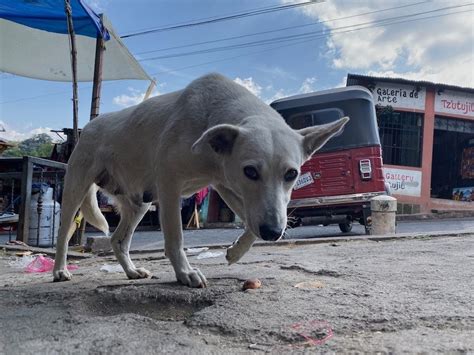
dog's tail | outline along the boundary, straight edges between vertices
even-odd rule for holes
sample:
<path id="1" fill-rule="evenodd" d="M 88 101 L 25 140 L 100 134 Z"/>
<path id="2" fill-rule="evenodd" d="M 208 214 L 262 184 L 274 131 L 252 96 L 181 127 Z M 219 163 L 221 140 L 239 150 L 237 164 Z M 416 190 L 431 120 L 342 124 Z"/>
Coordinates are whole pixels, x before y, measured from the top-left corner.
<path id="1" fill-rule="evenodd" d="M 97 185 L 93 184 L 89 189 L 81 206 L 80 209 L 84 217 L 87 222 L 107 235 L 109 234 L 109 227 L 107 221 L 102 213 L 99 208 L 97 199 L 96 194 L 98 189 Z"/>

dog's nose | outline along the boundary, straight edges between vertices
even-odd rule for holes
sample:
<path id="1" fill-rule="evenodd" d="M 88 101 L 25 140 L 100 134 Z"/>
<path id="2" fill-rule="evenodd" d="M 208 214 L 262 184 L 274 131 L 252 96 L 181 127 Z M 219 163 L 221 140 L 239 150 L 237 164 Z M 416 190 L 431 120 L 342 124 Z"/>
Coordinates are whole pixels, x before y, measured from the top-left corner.
<path id="1" fill-rule="evenodd" d="M 266 225 L 261 225 L 259 228 L 260 235 L 263 240 L 272 241 L 274 241 L 280 238 L 282 234 L 283 230 L 278 228 L 275 228 L 265 224 Z"/>

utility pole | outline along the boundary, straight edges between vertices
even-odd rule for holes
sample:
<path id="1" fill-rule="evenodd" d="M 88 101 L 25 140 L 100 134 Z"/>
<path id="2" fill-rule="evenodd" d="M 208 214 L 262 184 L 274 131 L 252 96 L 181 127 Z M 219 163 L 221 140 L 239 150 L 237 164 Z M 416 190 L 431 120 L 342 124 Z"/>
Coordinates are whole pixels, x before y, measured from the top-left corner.
<path id="1" fill-rule="evenodd" d="M 90 119 L 91 120 L 98 116 L 100 107 L 101 88 L 102 80 L 103 60 L 103 56 L 105 48 L 105 41 L 100 33 L 97 34 L 94 72 L 93 85 L 91 106 Z M 104 16 L 100 15 L 101 21 L 103 25 L 103 17 Z"/>
<path id="2" fill-rule="evenodd" d="M 72 81 L 73 85 L 73 139 L 72 146 L 73 150 L 79 139 L 78 128 L 78 104 L 77 81 L 77 53 L 76 46 L 75 35 L 72 17 L 72 9 L 69 0 L 64 0 L 65 4 L 65 11 L 67 19 L 67 23 L 69 36 L 69 40 L 71 52 Z"/>

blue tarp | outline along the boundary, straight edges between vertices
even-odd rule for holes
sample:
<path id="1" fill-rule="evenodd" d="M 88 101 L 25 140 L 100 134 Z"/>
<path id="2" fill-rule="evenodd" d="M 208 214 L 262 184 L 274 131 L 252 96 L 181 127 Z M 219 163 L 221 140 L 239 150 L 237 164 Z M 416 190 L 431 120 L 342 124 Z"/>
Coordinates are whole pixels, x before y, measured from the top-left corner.
<path id="1" fill-rule="evenodd" d="M 0 17 L 7 20 L 30 27 L 46 31 L 64 34 L 68 33 L 66 13 L 64 0 L 0 0 Z M 96 38 L 99 33 L 106 41 L 110 38 L 109 34 L 102 24 L 99 16 L 81 0 L 70 0 L 74 28 L 75 34 Z"/>

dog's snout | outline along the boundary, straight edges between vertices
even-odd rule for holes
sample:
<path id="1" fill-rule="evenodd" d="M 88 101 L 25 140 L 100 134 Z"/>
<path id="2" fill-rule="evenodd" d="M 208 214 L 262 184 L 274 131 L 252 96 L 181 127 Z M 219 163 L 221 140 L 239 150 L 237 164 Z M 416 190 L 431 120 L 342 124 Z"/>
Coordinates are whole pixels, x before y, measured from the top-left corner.
<path id="1" fill-rule="evenodd" d="M 264 240 L 270 241 L 274 241 L 280 238 L 283 232 L 283 230 L 279 228 L 275 228 L 271 226 L 264 224 L 259 227 L 260 237 Z"/>

